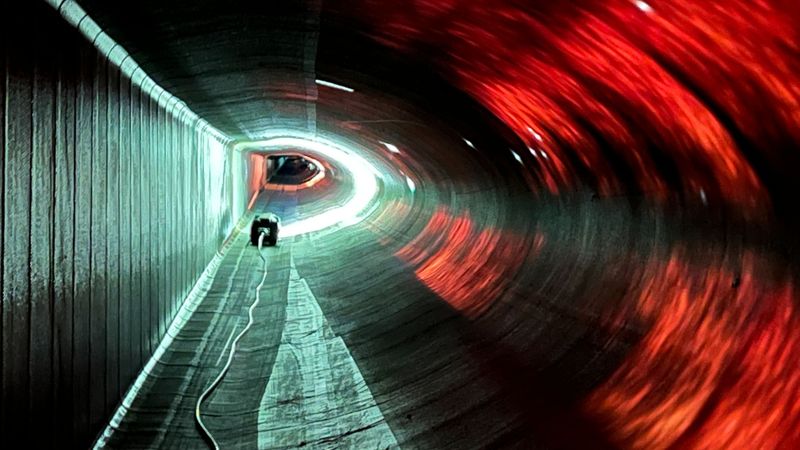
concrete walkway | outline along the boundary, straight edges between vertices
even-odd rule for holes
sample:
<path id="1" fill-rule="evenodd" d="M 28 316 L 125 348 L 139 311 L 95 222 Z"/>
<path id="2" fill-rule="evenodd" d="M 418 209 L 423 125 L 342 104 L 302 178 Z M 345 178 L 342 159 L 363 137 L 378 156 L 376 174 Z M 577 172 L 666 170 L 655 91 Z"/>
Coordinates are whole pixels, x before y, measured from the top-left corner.
<path id="1" fill-rule="evenodd" d="M 292 260 L 289 282 L 285 324 L 276 360 L 259 408 L 258 449 L 281 448 L 308 445 L 312 448 L 362 448 L 381 449 L 398 448 L 397 442 L 343 340 L 334 334 L 307 283 L 298 273 Z"/>

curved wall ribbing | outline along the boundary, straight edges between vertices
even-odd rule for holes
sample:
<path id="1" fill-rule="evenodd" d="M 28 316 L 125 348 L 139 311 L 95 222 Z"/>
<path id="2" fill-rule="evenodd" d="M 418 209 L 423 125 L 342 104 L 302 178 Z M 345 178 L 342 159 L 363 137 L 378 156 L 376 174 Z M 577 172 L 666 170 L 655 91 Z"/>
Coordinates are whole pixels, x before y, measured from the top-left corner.
<path id="1" fill-rule="evenodd" d="M 2 13 L 3 56 L 0 60 L 0 111 L 2 154 L 0 159 L 2 275 L 2 431 L 0 435 L 6 445 L 23 436 L 34 447 L 84 447 L 89 445 L 165 333 L 180 304 L 228 234 L 236 217 L 231 210 L 230 167 L 225 138 L 150 80 L 101 32 L 91 42 L 44 2 L 13 2 L 14 10 Z M 90 19 L 81 19 L 80 30 L 89 29 Z"/>

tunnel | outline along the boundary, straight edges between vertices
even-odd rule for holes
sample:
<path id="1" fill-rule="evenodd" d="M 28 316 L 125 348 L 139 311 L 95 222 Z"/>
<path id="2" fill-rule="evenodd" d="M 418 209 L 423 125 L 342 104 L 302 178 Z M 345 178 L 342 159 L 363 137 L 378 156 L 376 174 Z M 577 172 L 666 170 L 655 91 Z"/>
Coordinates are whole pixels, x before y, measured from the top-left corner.
<path id="1" fill-rule="evenodd" d="M 0 283 L 2 287 L 0 440 L 2 448 L 620 449 L 794 449 L 800 447 L 800 293 L 797 283 L 800 167 L 800 8 L 795 0 L 566 0 L 371 0 L 195 1 L 10 0 L 1 5 L 0 120 Z"/>

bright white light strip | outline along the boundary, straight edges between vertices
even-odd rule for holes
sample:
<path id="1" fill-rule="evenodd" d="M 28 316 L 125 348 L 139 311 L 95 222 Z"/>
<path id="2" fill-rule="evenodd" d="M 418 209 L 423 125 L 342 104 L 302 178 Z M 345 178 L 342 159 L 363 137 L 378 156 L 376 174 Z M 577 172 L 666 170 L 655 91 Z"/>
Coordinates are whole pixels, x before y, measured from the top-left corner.
<path id="1" fill-rule="evenodd" d="M 319 231 L 337 225 L 351 225 L 362 220 L 367 215 L 359 215 L 362 211 L 366 210 L 377 194 L 378 190 L 377 173 L 373 166 L 352 151 L 334 142 L 318 137 L 312 139 L 295 137 L 278 137 L 270 139 L 246 144 L 247 149 L 281 152 L 290 149 L 305 150 L 323 155 L 338 163 L 352 174 L 354 194 L 344 205 L 331 209 L 312 217 L 294 222 L 284 223 L 281 228 L 280 237 L 289 237 Z M 354 217 L 360 220 L 353 221 Z"/>
<path id="2" fill-rule="evenodd" d="M 412 193 L 414 193 L 416 188 L 414 181 L 412 180 L 407 176 L 406 177 L 406 182 L 409 189 Z"/>
<path id="3" fill-rule="evenodd" d="M 350 93 L 354 93 L 354 89 L 341 85 L 335 83 L 322 80 L 316 78 L 315 82 L 319 85 L 324 86 L 343 91 Z"/>
<path id="4" fill-rule="evenodd" d="M 462 138 L 465 143 L 470 147 L 474 149 L 476 148 L 473 143 L 469 140 L 465 138 Z"/>
<path id="5" fill-rule="evenodd" d="M 511 152 L 513 156 L 520 164 L 524 164 L 522 159 L 519 154 L 518 155 L 515 151 L 511 150 Z"/>
<path id="6" fill-rule="evenodd" d="M 528 127 L 528 131 L 539 141 L 543 141 L 543 140 L 542 136 L 530 127 Z"/>
<path id="7" fill-rule="evenodd" d="M 637 7 L 642 11 L 648 13 L 649 13 L 653 12 L 653 8 L 647 3 L 643 1 L 639 0 L 638 0 L 634 2 Z"/>
<path id="8" fill-rule="evenodd" d="M 382 143 L 389 151 L 393 153 L 398 154 L 400 153 L 400 151 L 394 144 L 388 143 L 381 141 L 381 145 Z"/>
<path id="9" fill-rule="evenodd" d="M 528 149 L 532 155 L 536 158 L 538 158 L 538 154 L 534 148 L 530 147 L 528 147 Z"/>
<path id="10" fill-rule="evenodd" d="M 546 150 L 540 150 L 541 154 L 545 159 L 549 159 L 549 158 L 546 152 L 544 151 Z"/>

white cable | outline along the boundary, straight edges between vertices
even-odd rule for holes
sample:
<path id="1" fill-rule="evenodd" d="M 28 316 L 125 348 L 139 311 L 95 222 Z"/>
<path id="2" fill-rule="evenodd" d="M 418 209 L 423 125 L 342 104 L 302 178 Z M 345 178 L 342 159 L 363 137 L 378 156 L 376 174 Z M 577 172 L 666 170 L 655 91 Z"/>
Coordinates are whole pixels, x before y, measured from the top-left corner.
<path id="1" fill-rule="evenodd" d="M 267 273 L 267 259 L 263 256 L 262 251 L 263 240 L 265 236 L 264 231 L 259 235 L 258 244 L 259 255 L 263 262 L 263 275 L 261 281 L 256 289 L 255 301 L 251 305 L 248 310 L 249 320 L 246 326 L 237 336 L 232 343 L 226 364 L 216 378 L 200 396 L 197 401 L 196 405 L 195 416 L 196 421 L 204 435 L 204 438 L 211 444 L 215 450 L 219 450 L 220 446 L 203 422 L 201 415 L 201 404 L 218 386 L 226 374 L 230 367 L 239 341 L 250 329 L 254 320 L 253 315 L 253 311 L 260 301 L 260 291 L 266 281 Z"/>

